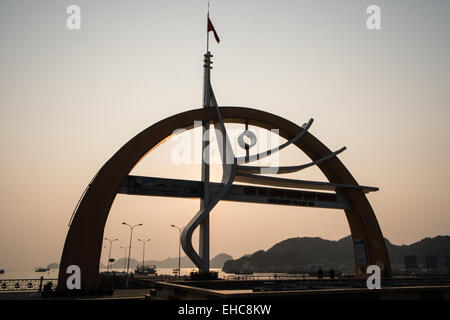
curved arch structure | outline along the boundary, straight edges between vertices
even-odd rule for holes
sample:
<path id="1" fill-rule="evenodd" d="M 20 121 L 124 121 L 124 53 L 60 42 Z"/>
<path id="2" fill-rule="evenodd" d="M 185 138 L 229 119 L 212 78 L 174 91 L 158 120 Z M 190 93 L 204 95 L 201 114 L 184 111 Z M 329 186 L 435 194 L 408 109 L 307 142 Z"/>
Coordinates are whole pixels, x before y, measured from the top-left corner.
<path id="1" fill-rule="evenodd" d="M 58 284 L 60 289 L 64 289 L 68 275 L 66 271 L 69 265 L 78 265 L 81 269 L 81 289 L 94 290 L 99 286 L 99 265 L 105 226 L 109 212 L 121 184 L 136 164 L 146 155 L 170 137 L 175 129 L 183 128 L 188 129 L 193 128 L 194 121 L 221 123 L 221 116 L 224 123 L 245 123 L 267 129 L 279 129 L 279 135 L 289 141 L 294 139 L 294 144 L 304 152 L 313 162 L 317 161 L 317 165 L 332 185 L 337 186 L 335 190 L 338 195 L 342 195 L 348 201 L 349 209 L 344 209 L 354 243 L 355 273 L 356 277 L 364 277 L 366 266 L 374 264 L 380 265 L 383 275 L 391 275 L 391 265 L 382 233 L 373 210 L 362 188 L 348 188 L 344 186 L 359 186 L 351 174 L 336 156 L 330 157 L 325 161 L 318 161 L 333 154 L 324 144 L 303 128 L 284 118 L 259 110 L 241 107 L 220 107 L 195 109 L 177 114 L 154 124 L 137 135 L 127 143 L 108 160 L 94 178 L 78 205 L 67 235 L 61 259 Z M 302 139 L 295 139 L 302 132 Z"/>

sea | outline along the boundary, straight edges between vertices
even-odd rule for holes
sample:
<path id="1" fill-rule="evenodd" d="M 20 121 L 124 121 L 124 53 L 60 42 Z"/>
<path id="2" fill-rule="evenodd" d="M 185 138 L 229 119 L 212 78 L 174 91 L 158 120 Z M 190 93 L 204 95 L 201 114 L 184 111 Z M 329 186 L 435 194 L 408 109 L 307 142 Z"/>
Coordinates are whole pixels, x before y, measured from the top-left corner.
<path id="1" fill-rule="evenodd" d="M 0 274 L 0 279 L 4 280 L 15 279 L 13 280 L 28 279 L 40 279 L 41 275 L 46 279 L 57 279 L 58 277 L 59 269 L 51 269 L 45 272 L 35 272 L 33 268 L 32 270 L 27 270 L 13 271 L 5 270 L 6 273 Z M 174 275 L 172 268 L 157 268 L 157 275 Z M 181 275 L 190 275 L 191 271 L 196 271 L 196 269 L 190 268 L 181 268 Z M 211 271 L 215 271 L 218 272 L 218 277 L 223 278 L 228 275 L 231 275 L 224 272 L 220 269 L 215 269 L 211 268 Z M 118 268 L 114 268 L 113 272 L 114 271 L 119 272 L 123 272 L 127 269 Z M 105 269 L 101 269 L 102 272 L 107 270 Z"/>

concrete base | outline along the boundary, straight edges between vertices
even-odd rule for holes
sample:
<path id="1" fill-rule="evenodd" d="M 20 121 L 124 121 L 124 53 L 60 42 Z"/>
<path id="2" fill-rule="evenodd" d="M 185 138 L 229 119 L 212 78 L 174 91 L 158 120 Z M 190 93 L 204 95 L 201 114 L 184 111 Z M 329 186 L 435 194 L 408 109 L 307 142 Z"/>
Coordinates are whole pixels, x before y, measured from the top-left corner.
<path id="1" fill-rule="evenodd" d="M 450 285 L 430 286 L 388 287 L 377 290 L 370 290 L 366 288 L 360 288 L 338 287 L 330 288 L 329 284 L 322 288 L 317 284 L 315 285 L 316 289 L 296 289 L 294 284 L 283 281 L 272 281 L 269 283 L 266 281 L 222 281 L 201 282 L 158 282 L 156 285 L 156 296 L 152 299 L 163 300 L 255 300 L 261 299 L 268 300 L 450 300 Z M 280 290 L 254 292 L 253 287 L 265 287 L 269 289 L 271 285 L 275 287 L 279 284 L 284 285 L 288 289 Z"/>

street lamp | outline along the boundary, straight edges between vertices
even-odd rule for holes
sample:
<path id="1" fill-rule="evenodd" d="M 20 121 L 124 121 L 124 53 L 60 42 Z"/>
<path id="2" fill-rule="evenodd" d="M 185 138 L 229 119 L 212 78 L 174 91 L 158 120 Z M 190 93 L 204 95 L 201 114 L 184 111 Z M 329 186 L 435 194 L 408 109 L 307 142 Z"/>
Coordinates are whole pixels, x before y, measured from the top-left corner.
<path id="1" fill-rule="evenodd" d="M 145 264 L 144 260 L 145 262 L 145 248 L 146 242 L 148 242 L 152 239 L 143 240 L 139 239 L 137 240 L 143 243 L 143 254 L 142 271 L 145 272 L 145 267 L 144 262 Z"/>
<path id="2" fill-rule="evenodd" d="M 130 227 L 130 237 L 129 250 L 128 254 L 127 271 L 127 283 L 128 281 L 129 270 L 130 256 L 131 251 L 132 239 L 133 229 L 138 226 L 142 226 L 143 225 L 142 223 L 135 225 L 132 226 L 124 222 L 121 223 L 124 225 L 126 225 Z"/>
<path id="3" fill-rule="evenodd" d="M 126 260 L 127 254 L 127 248 L 129 247 L 124 246 L 123 248 L 122 246 L 119 248 L 124 249 L 125 249 L 124 260 L 124 269 L 123 267 L 124 271 L 126 268 L 126 264 L 127 258 Z"/>
<path id="4" fill-rule="evenodd" d="M 116 239 L 109 239 L 105 237 L 104 239 L 110 242 L 109 253 L 108 260 L 107 269 L 107 273 L 109 273 L 110 264 L 111 254 L 112 242 L 114 241 L 118 241 L 117 237 Z"/>
<path id="5" fill-rule="evenodd" d="M 180 262 L 181 246 L 181 240 L 179 240 L 179 257 L 178 261 L 179 259 L 178 270 L 178 275 L 180 278 L 181 274 Z M 179 231 L 179 239 L 181 238 L 181 234 L 182 228 L 178 227 L 178 226 L 172 224 L 171 227 L 177 228 Z"/>

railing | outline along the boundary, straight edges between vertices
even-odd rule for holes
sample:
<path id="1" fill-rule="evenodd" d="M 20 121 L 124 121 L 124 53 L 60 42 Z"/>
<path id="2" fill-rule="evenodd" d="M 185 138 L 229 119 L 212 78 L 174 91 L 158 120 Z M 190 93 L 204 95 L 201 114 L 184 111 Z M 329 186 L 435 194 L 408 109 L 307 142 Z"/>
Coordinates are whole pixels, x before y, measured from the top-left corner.
<path id="1" fill-rule="evenodd" d="M 308 275 L 291 275 L 285 274 L 279 275 L 281 274 L 273 275 L 275 274 L 267 275 L 261 275 L 241 274 L 238 274 L 234 275 L 225 275 L 224 278 L 226 280 L 307 280 L 316 278 L 317 277 L 312 277 Z"/>
<path id="2" fill-rule="evenodd" d="M 172 281 L 189 280 L 191 276 L 185 275 L 180 276 L 176 275 L 166 275 L 162 274 L 164 275 L 134 275 L 132 279 L 136 280 L 140 280 L 156 282 L 161 281 Z"/>
<path id="3" fill-rule="evenodd" d="M 0 292 L 23 291 L 35 291 L 40 292 L 44 290 L 44 287 L 47 287 L 48 289 L 52 289 L 56 288 L 58 280 L 56 279 L 45 279 L 42 277 L 39 279 L 0 279 Z"/>

